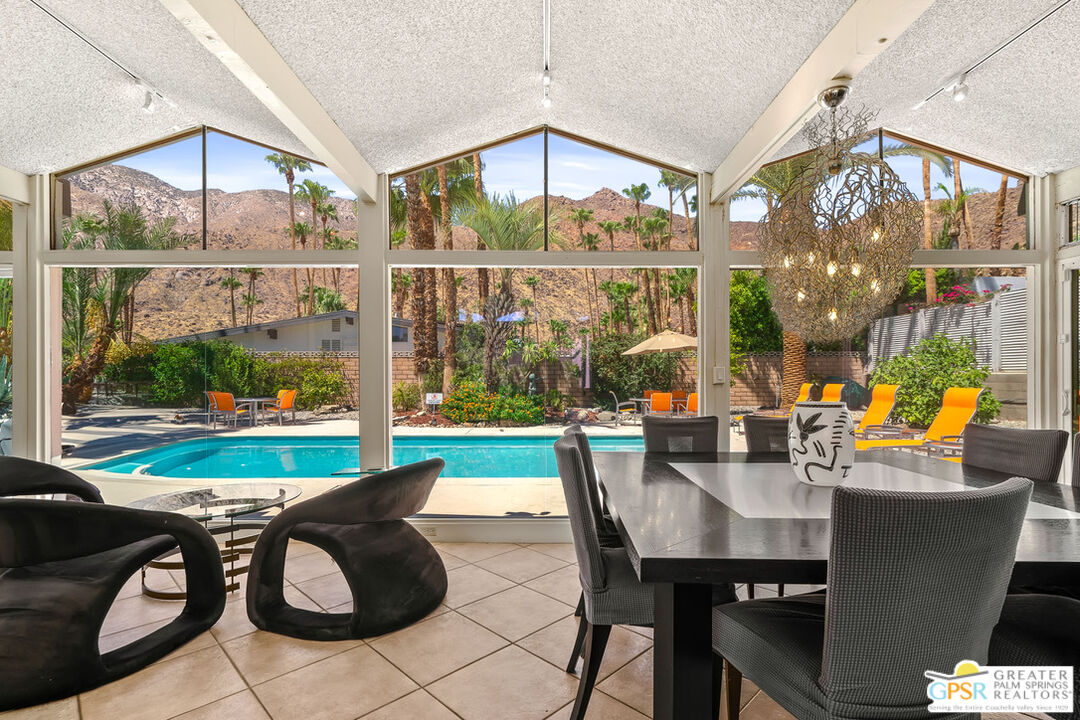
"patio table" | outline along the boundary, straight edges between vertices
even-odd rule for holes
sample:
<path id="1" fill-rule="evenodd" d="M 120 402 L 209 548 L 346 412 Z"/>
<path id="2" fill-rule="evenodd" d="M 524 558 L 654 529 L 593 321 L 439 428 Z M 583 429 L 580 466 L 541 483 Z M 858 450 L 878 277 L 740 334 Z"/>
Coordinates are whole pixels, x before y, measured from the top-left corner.
<path id="1" fill-rule="evenodd" d="M 703 720 L 710 717 L 712 692 L 711 587 L 713 583 L 750 583 L 825 584 L 829 550 L 831 489 L 810 487 L 797 481 L 784 454 L 722 453 L 703 457 L 621 452 L 596 452 L 594 461 L 607 503 L 640 581 L 655 584 L 654 717 L 658 720 Z M 1074 584 L 1080 565 L 1080 488 L 1060 484 L 1036 483 L 1019 542 L 1012 580 L 1017 585 L 1046 586 Z M 955 491 L 986 486 L 1008 478 L 1006 474 L 965 468 L 958 464 L 909 453 L 879 450 L 860 452 L 846 485 L 908 490 Z"/>
<path id="2" fill-rule="evenodd" d="M 249 415 L 251 418 L 251 426 L 254 427 L 258 424 L 258 414 L 264 411 L 264 405 L 269 402 L 276 402 L 278 397 L 242 397 L 233 399 L 237 406 L 244 405 L 249 406 Z"/>

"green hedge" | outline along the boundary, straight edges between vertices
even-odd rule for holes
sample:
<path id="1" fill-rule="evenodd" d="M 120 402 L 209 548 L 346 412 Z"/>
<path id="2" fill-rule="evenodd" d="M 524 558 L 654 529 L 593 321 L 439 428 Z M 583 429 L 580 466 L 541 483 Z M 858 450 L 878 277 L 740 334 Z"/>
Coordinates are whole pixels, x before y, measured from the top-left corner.
<path id="1" fill-rule="evenodd" d="M 678 355 L 670 353 L 661 353 L 623 357 L 622 352 L 644 340 L 648 336 L 641 334 L 622 334 L 616 333 L 594 339 L 591 344 L 591 354 L 590 361 L 595 380 L 595 396 L 598 403 L 608 408 L 612 407 L 611 391 L 615 393 L 622 402 L 631 397 L 641 397 L 646 389 L 656 389 L 665 390 L 671 387 L 678 369 Z"/>
<path id="2" fill-rule="evenodd" d="M 971 343 L 953 341 L 939 334 L 926 339 L 908 350 L 907 354 L 885 360 L 872 372 L 870 386 L 880 383 L 900 385 L 893 413 L 913 427 L 927 428 L 939 411 L 945 391 L 951 387 L 981 388 L 990 374 L 989 369 L 978 365 Z M 985 424 L 992 422 L 1000 413 L 1001 403 L 988 388 L 980 397 L 974 422 Z"/>
<path id="3" fill-rule="evenodd" d="M 441 408 L 442 415 L 455 423 L 480 422 L 498 422 L 503 421 L 521 425 L 536 425 L 544 423 L 544 415 L 539 399 L 523 395 L 500 395 L 488 393 L 482 383 L 467 381 L 461 383 L 445 398 Z"/>

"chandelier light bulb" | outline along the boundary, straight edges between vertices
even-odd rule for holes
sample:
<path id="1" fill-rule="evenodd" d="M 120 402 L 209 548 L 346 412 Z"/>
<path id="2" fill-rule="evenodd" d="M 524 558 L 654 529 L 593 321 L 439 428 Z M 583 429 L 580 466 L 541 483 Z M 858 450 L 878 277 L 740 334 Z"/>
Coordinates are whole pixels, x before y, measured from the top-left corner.
<path id="1" fill-rule="evenodd" d="M 880 226 L 876 226 L 872 234 L 872 239 L 875 243 L 880 240 L 882 235 L 882 229 Z"/>
<path id="2" fill-rule="evenodd" d="M 871 290 L 877 295 L 880 291 L 880 283 L 876 278 L 871 280 L 870 286 Z"/>
<path id="3" fill-rule="evenodd" d="M 791 260 L 790 256 L 785 256 L 783 262 L 784 267 L 786 268 L 790 268 L 791 266 Z"/>
<path id="4" fill-rule="evenodd" d="M 805 293 L 800 289 L 797 294 L 797 299 L 800 303 L 801 302 L 805 299 Z"/>
<path id="5" fill-rule="evenodd" d="M 837 265 L 833 262 L 829 262 L 826 268 L 827 273 L 830 277 L 836 274 L 837 269 Z"/>
<path id="6" fill-rule="evenodd" d="M 808 263 L 812 264 L 814 262 L 815 258 L 815 254 L 812 252 L 808 254 L 807 259 Z"/>
<path id="7" fill-rule="evenodd" d="M 838 312 L 836 308 L 832 308 L 828 316 L 830 321 L 836 322 L 838 318 Z"/>
<path id="8" fill-rule="evenodd" d="M 851 265 L 851 272 L 853 276 L 858 277 L 861 272 L 861 267 L 858 263 Z"/>

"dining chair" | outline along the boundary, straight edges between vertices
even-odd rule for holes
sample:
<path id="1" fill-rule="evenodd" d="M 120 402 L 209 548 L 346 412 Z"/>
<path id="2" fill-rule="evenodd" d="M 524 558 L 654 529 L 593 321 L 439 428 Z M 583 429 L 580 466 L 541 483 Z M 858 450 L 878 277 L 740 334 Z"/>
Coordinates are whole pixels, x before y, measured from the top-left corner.
<path id="1" fill-rule="evenodd" d="M 979 398 L 985 389 L 979 388 L 951 387 L 944 392 L 941 409 L 925 432 L 889 426 L 867 427 L 864 432 L 868 435 L 883 435 L 881 439 L 868 439 L 856 440 L 856 450 L 864 450 L 883 448 L 924 448 L 929 445 L 951 443 L 950 447 L 960 448 L 958 442 L 962 439 L 965 428 L 975 415 Z"/>
<path id="2" fill-rule="evenodd" d="M 579 678 L 578 692 L 569 720 L 582 720 L 585 715 L 610 633 L 613 625 L 652 626 L 654 619 L 653 586 L 639 582 L 625 547 L 604 547 L 600 544 L 591 504 L 585 463 L 576 438 L 566 433 L 554 445 L 559 476 L 563 487 L 585 605 L 579 623 L 579 632 L 566 671 L 573 674 L 583 651 L 584 663 Z M 733 602 L 736 598 L 731 585 L 713 586 L 713 603 Z"/>
<path id="3" fill-rule="evenodd" d="M 655 392 L 650 395 L 647 405 L 647 415 L 664 415 L 671 416 L 674 412 L 674 408 L 672 396 L 671 392 Z"/>
<path id="4" fill-rule="evenodd" d="M 643 418 L 642 426 L 645 451 L 652 453 L 699 453 L 714 454 L 718 452 L 719 420 L 716 416 L 694 417 L 658 417 L 649 415 Z"/>
<path id="5" fill-rule="evenodd" d="M 752 414 L 743 416 L 744 432 L 747 444 L 747 451 L 751 453 L 788 453 L 788 434 L 789 418 Z"/>
<path id="6" fill-rule="evenodd" d="M 564 435 L 573 438 L 577 444 L 583 461 L 589 504 L 589 509 L 593 517 L 601 544 L 606 547 L 621 547 L 623 544 L 613 519 L 604 504 L 601 491 L 595 470 L 590 443 L 587 435 L 579 423 L 570 426 L 564 431 Z"/>
<path id="7" fill-rule="evenodd" d="M 966 720 L 970 715 L 925 713 L 927 703 L 925 670 L 951 671 L 960 658 L 986 664 L 993 629 L 1000 616 L 1033 483 L 1025 478 L 1014 478 L 983 489 L 935 493 L 892 491 L 840 486 L 833 490 L 827 596 L 816 594 L 754 600 L 713 608 L 713 647 L 724 659 L 723 698 L 730 718 L 738 718 L 741 676 L 745 675 L 771 698 L 801 720 L 924 718 Z"/>
<path id="8" fill-rule="evenodd" d="M 297 390 L 293 389 L 283 389 L 278 391 L 276 402 L 264 404 L 263 411 L 267 413 L 276 413 L 279 421 L 279 426 L 283 424 L 283 418 L 286 412 L 291 412 L 291 422 L 295 425 L 296 419 L 296 415 L 295 402 L 297 394 Z"/>
<path id="9" fill-rule="evenodd" d="M 697 392 L 692 392 L 687 397 L 685 412 L 687 416 L 697 416 L 699 412 L 699 396 Z"/>
<path id="10" fill-rule="evenodd" d="M 984 425 L 971 423 L 966 426 L 962 448 L 962 466 L 969 468 L 981 468 L 1023 477 L 1042 482 L 1057 482 L 1069 439 L 1068 433 L 1062 430 L 1023 429 Z"/>
<path id="11" fill-rule="evenodd" d="M 71 473 L 54 466 L 20 458 L 0 457 L 0 635 L 0 712 L 70 697 L 129 675 L 152 664 L 210 629 L 221 616 L 226 603 L 221 555 L 212 536 L 198 522 L 174 513 L 148 511 L 104 504 L 98 489 Z M 98 634 L 122 587 L 147 563 L 178 547 L 183 554 L 187 594 L 184 605 L 169 615 L 174 619 L 112 650 L 101 652 Z M 30 499 L 28 495 L 72 496 L 77 499 Z"/>
<path id="12" fill-rule="evenodd" d="M 203 391 L 208 400 L 208 414 L 212 420 L 213 428 L 216 429 L 217 422 L 220 417 L 227 426 L 230 420 L 236 428 L 240 416 L 248 414 L 249 410 L 247 407 L 237 407 L 233 395 L 227 392 Z"/>

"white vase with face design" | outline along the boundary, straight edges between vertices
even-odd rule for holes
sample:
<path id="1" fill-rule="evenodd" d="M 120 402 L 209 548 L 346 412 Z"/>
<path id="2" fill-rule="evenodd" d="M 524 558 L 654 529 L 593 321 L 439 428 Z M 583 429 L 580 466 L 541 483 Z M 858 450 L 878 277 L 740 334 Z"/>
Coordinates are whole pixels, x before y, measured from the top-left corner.
<path id="1" fill-rule="evenodd" d="M 788 437 L 789 457 L 796 475 L 800 481 L 808 485 L 828 487 L 839 485 L 846 479 L 853 465 L 855 452 L 854 428 L 851 416 L 845 404 L 840 402 L 800 402 L 795 404 L 789 420 Z"/>

